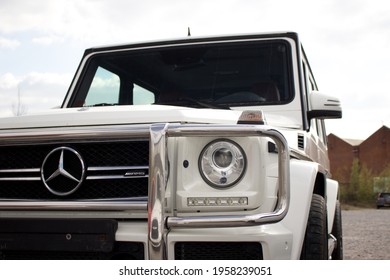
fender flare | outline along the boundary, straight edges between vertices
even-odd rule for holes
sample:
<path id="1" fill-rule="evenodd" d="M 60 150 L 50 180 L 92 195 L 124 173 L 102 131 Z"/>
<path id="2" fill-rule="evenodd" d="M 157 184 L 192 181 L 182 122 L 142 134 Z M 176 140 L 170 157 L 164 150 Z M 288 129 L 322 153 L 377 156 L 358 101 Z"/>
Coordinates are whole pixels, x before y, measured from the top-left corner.
<path id="1" fill-rule="evenodd" d="M 328 233 L 331 233 L 333 225 L 335 213 L 336 205 L 337 199 L 338 201 L 339 186 L 338 182 L 334 180 L 330 179 L 326 179 L 326 197 L 327 209 L 328 229 Z"/>
<path id="2" fill-rule="evenodd" d="M 304 240 L 309 212 L 316 179 L 320 168 L 318 163 L 292 159 L 290 162 L 290 201 L 289 210 L 286 216 L 282 221 L 283 225 L 293 232 L 292 256 L 292 259 L 299 259 L 300 257 L 302 245 Z"/>

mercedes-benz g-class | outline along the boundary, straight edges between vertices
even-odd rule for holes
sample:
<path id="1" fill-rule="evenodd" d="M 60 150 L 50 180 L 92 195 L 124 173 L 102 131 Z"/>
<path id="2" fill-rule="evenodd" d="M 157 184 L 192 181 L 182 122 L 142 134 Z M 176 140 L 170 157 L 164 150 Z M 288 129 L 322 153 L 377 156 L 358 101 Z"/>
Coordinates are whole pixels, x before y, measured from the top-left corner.
<path id="1" fill-rule="evenodd" d="M 0 119 L 0 259 L 67 259 L 71 258 L 130 259 L 342 259 L 342 231 L 337 182 L 330 178 L 324 118 L 341 118 L 341 107 L 338 99 L 319 92 L 311 69 L 297 33 L 281 33 L 195 38 L 94 48 L 86 50 L 61 107 L 44 113 Z"/>

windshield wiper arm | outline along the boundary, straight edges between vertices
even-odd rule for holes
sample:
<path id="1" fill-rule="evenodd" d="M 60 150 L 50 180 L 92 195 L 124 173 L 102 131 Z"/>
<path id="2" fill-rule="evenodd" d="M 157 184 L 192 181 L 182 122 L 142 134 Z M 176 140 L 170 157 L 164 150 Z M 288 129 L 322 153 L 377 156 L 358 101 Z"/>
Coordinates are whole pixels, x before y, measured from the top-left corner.
<path id="1" fill-rule="evenodd" d="M 180 102 L 182 100 L 191 102 L 192 103 L 196 104 L 205 108 L 218 109 L 229 109 L 230 111 L 230 107 L 217 105 L 206 102 L 201 101 L 188 97 L 183 97 L 179 98 Z"/>
<path id="2" fill-rule="evenodd" d="M 115 106 L 119 104 L 115 103 L 98 103 L 96 104 L 95 104 L 87 106 L 85 107 L 95 107 L 110 106 Z"/>

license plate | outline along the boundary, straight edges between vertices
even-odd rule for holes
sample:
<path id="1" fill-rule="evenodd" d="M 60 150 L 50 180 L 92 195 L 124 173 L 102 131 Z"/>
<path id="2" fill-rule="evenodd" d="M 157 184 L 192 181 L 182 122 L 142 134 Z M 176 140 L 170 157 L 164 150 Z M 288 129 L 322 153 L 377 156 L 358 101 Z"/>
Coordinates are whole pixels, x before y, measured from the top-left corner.
<path id="1" fill-rule="evenodd" d="M 21 251 L 43 251 L 92 252 L 108 252 L 112 251 L 115 240 L 115 233 L 118 226 L 117 221 L 109 219 L 0 219 L 0 251 L 8 250 Z"/>

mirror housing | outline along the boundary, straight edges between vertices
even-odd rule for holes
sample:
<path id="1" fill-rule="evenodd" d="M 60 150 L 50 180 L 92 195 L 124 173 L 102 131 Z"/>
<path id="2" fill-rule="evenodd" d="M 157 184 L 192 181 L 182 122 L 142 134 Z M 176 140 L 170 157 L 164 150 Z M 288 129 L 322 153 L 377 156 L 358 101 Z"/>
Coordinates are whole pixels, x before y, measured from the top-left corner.
<path id="1" fill-rule="evenodd" d="M 314 118 L 323 119 L 333 119 L 342 118 L 342 110 L 340 101 L 338 98 L 321 93 L 317 91 L 312 91 L 309 96 L 310 108 L 308 112 L 308 116 L 309 120 Z"/>

